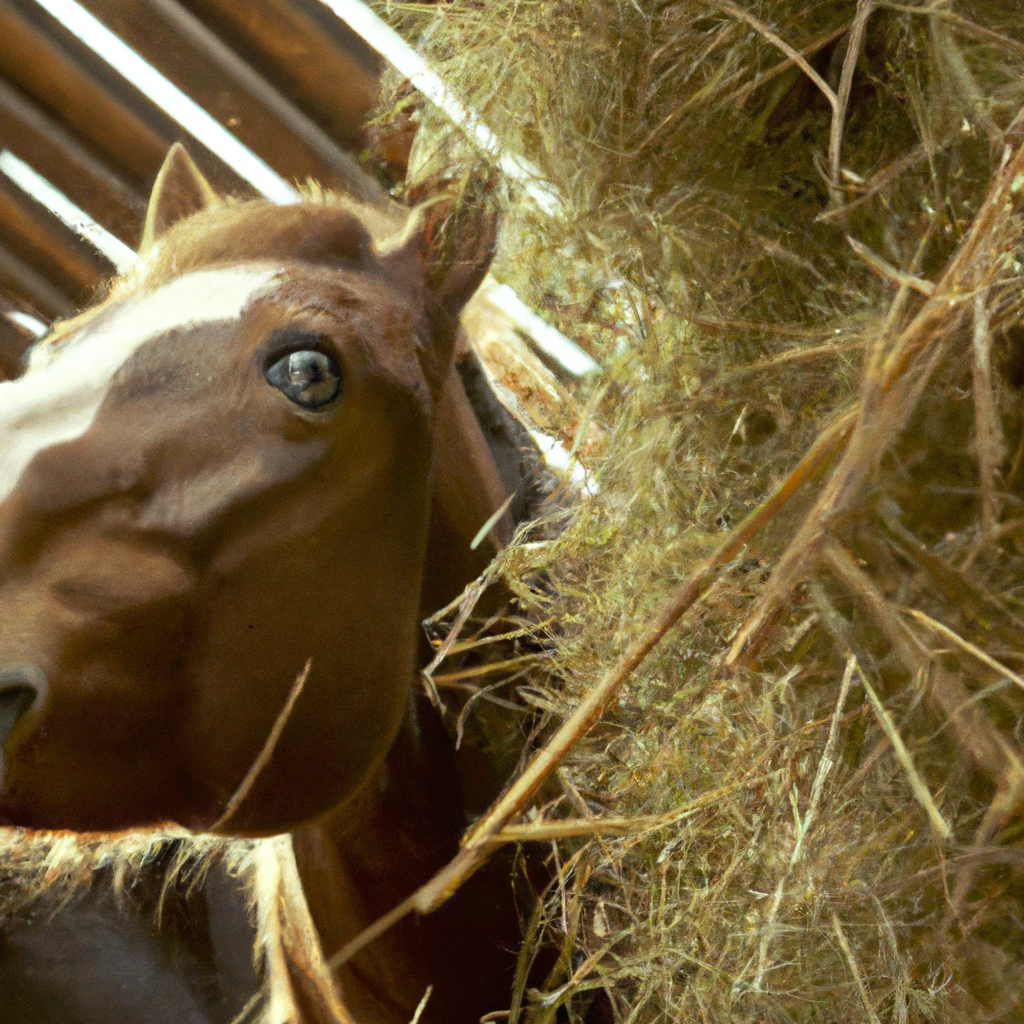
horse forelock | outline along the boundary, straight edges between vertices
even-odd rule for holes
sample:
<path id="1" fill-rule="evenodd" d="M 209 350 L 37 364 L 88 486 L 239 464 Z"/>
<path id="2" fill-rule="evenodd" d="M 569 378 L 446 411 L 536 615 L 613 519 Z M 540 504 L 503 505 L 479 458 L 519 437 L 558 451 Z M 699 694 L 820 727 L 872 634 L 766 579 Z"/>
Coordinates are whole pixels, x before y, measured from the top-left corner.
<path id="1" fill-rule="evenodd" d="M 112 302 L 157 289 L 194 271 L 257 262 L 306 265 L 362 271 L 372 275 L 381 268 L 377 252 L 387 241 L 400 235 L 407 213 L 397 206 L 383 210 L 359 204 L 344 196 L 326 191 L 311 182 L 304 190 L 301 202 L 283 206 L 263 201 L 221 199 L 169 228 L 127 271 L 112 279 L 86 310 L 57 324 L 30 352 L 29 369 L 44 365 L 69 339 L 80 335 Z M 414 283 L 407 280 L 396 283 L 405 288 Z"/>

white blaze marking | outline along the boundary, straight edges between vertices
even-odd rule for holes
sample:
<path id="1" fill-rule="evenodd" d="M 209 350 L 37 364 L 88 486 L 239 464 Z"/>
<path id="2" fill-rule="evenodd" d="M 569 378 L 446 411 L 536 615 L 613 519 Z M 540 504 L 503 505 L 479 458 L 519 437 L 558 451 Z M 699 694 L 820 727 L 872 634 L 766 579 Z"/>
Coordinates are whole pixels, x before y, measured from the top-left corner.
<path id="1" fill-rule="evenodd" d="M 175 280 L 150 293 L 133 296 L 86 326 L 45 361 L 36 360 L 22 378 L 0 384 L 0 502 L 9 496 L 30 461 L 43 449 L 81 437 L 91 426 L 115 373 L 144 343 L 170 330 L 238 319 L 252 298 L 279 273 L 279 268 L 265 266 L 196 271 Z"/>

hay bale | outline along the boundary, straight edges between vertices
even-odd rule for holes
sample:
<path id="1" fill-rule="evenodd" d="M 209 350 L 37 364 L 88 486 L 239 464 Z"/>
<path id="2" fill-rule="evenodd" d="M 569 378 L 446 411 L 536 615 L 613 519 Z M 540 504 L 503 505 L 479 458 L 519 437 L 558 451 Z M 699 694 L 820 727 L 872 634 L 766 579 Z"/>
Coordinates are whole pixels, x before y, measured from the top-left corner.
<path id="1" fill-rule="evenodd" d="M 576 744 L 528 822 L 507 834 L 546 843 L 558 876 L 531 920 L 510 1020 L 537 1023 L 592 1014 L 618 1021 L 1017 1021 L 1024 1015 L 1022 799 L 1024 795 L 1023 417 L 1024 16 L 999 0 L 915 7 L 849 0 L 809 7 L 789 0 L 542 0 L 459 0 L 439 5 L 379 4 L 508 146 L 540 166 L 565 200 L 562 215 L 548 216 L 512 188 L 497 273 L 604 364 L 604 376 L 576 396 L 604 436 L 604 453 L 586 453 L 597 491 L 540 544 L 532 535 L 505 553 L 502 570 L 528 618 L 558 624 L 534 632 L 547 657 L 508 688 L 541 713 L 540 739 L 562 721 L 687 580 L 700 581 L 699 599 L 617 692 L 597 726 Z M 423 178 L 476 158 L 427 107 L 415 171 Z M 527 990 L 526 967 L 544 942 L 562 953 L 543 985 Z"/>

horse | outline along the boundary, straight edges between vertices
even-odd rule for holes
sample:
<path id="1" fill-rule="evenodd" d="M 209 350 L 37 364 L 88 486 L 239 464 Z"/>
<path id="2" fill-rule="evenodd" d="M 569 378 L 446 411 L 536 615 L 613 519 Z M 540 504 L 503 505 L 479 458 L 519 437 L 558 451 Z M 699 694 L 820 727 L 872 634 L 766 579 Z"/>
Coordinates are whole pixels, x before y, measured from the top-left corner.
<path id="1" fill-rule="evenodd" d="M 423 615 L 456 596 L 510 536 L 512 516 L 501 508 L 524 481 L 514 458 L 495 458 L 456 367 L 459 312 L 485 275 L 495 244 L 497 217 L 488 206 L 435 199 L 401 215 L 312 191 L 292 206 L 221 200 L 180 147 L 174 147 L 153 186 L 138 262 L 91 309 L 60 325 L 33 351 L 26 374 L 0 387 L 0 823 L 35 828 L 104 831 L 168 822 L 248 836 L 291 832 L 310 910 L 328 955 L 446 861 L 466 823 L 458 759 L 423 699 L 411 697 Z M 519 924 L 506 864 L 480 873 L 441 913 L 401 927 L 346 965 L 341 981 L 346 1002 L 366 1024 L 408 1022 L 427 984 L 438 982 L 422 1021 L 478 1020 L 510 986 Z M 484 544 L 470 542 L 490 522 Z"/>

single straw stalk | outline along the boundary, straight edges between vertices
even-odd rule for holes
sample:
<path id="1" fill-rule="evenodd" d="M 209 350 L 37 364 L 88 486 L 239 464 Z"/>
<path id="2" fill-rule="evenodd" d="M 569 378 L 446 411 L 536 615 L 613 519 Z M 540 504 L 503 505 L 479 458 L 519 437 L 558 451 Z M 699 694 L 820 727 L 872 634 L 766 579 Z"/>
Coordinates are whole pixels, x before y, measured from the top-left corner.
<path id="1" fill-rule="evenodd" d="M 975 439 L 980 480 L 982 515 L 982 543 L 993 535 L 997 516 L 995 485 L 997 471 L 1004 454 L 1001 429 L 994 399 L 991 372 L 991 336 L 990 323 L 991 315 L 986 302 L 986 294 L 983 289 L 974 297 L 972 347 L 973 351 L 972 370 L 972 387 L 975 415 Z"/>
<path id="2" fill-rule="evenodd" d="M 833 911 L 831 918 L 834 932 L 855 983 L 862 1004 L 868 1017 L 870 1024 L 882 1024 L 870 1000 L 868 991 L 854 953 L 837 914 Z"/>
<path id="3" fill-rule="evenodd" d="M 848 35 L 846 52 L 844 58 L 831 123 L 829 145 L 829 179 L 830 207 L 835 208 L 842 206 L 844 197 L 841 185 L 841 157 L 843 136 L 854 73 L 862 48 L 868 19 L 875 7 L 876 0 L 858 0 L 856 14 Z"/>
<path id="4" fill-rule="evenodd" d="M 218 833 L 235 814 L 250 792 L 258 777 L 270 760 L 286 724 L 305 685 L 312 667 L 312 658 L 308 658 L 302 670 L 293 682 L 290 692 L 269 733 L 260 751 L 227 804 L 223 813 L 210 830 Z"/>
<path id="5" fill-rule="evenodd" d="M 797 807 L 793 806 L 796 825 L 795 839 L 788 863 L 776 887 L 764 924 L 758 950 L 758 966 L 753 985 L 755 991 L 762 991 L 768 963 L 769 948 L 776 931 L 776 920 L 789 878 L 802 856 L 805 840 L 814 824 L 825 782 L 836 763 L 840 720 L 848 695 L 857 660 L 851 654 L 847 660 L 827 739 L 812 786 L 810 802 L 807 812 L 801 821 Z"/>
<path id="6" fill-rule="evenodd" d="M 831 537 L 823 548 L 823 561 L 842 584 L 847 587 L 878 627 L 903 665 L 914 677 L 928 681 L 924 693 L 926 700 L 949 721 L 962 750 L 1000 787 L 1017 778 L 1024 778 L 1024 765 L 1019 756 L 1003 739 L 996 727 L 959 680 L 935 661 L 846 549 Z"/>
<path id="7" fill-rule="evenodd" d="M 942 840 L 947 841 L 952 837 L 952 829 L 939 810 L 932 795 L 914 765 L 913 760 L 887 710 L 858 664 L 857 670 L 873 710 L 893 748 L 895 754 L 906 774 L 911 790 L 918 802 L 926 812 L 933 830 Z"/>

